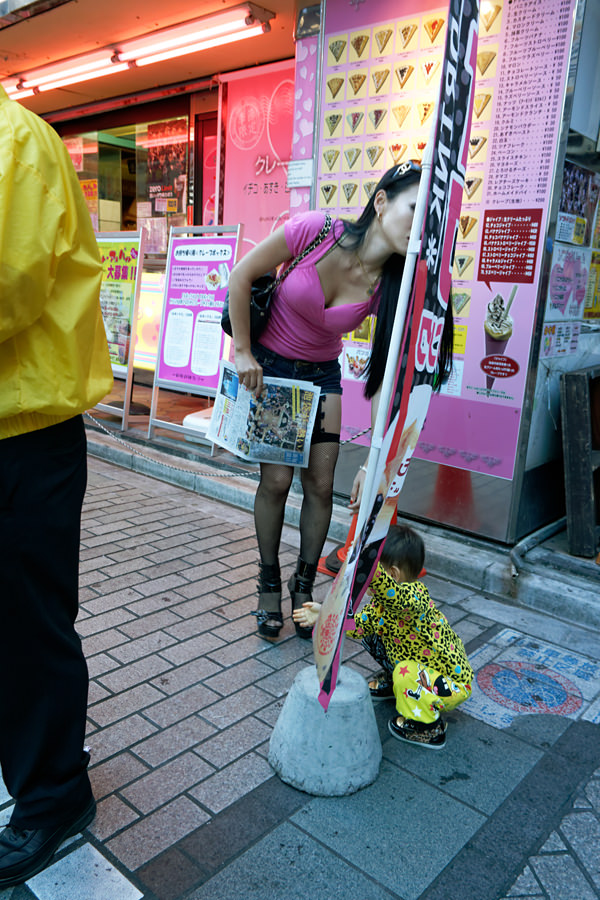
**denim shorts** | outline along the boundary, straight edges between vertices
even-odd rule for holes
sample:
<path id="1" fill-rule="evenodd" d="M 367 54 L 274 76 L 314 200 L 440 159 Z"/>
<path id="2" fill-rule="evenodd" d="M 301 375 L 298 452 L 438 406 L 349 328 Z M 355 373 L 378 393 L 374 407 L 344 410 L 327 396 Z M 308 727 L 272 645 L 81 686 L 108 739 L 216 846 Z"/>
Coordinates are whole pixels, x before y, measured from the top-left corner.
<path id="1" fill-rule="evenodd" d="M 265 376 L 308 381 L 321 388 L 321 395 L 330 394 L 342 394 L 340 365 L 338 359 L 322 362 L 305 361 L 288 359 L 265 347 L 260 344 L 252 344 L 252 352 L 256 360 L 262 367 Z"/>

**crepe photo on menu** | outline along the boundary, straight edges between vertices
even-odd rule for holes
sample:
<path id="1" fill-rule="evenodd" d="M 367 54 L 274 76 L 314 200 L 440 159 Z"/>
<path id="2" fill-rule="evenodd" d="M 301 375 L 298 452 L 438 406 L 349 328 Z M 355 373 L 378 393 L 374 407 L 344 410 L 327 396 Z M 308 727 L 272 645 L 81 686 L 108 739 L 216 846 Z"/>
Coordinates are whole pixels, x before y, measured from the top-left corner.
<path id="1" fill-rule="evenodd" d="M 365 151 L 369 164 L 369 168 L 374 169 L 383 152 L 384 147 L 380 144 L 375 144 L 373 145 L 368 145 L 365 147 Z"/>
<path id="2" fill-rule="evenodd" d="M 338 95 L 340 91 L 344 84 L 344 78 L 337 76 L 331 76 L 327 81 L 327 86 L 331 99 L 335 99 Z"/>
<path id="3" fill-rule="evenodd" d="M 366 75 L 362 72 L 355 72 L 348 77 L 349 84 L 352 91 L 352 96 L 357 97 L 366 80 Z"/>
<path id="4" fill-rule="evenodd" d="M 486 33 L 489 32 L 496 20 L 502 9 L 501 5 L 497 4 L 493 4 L 488 2 L 489 3 L 482 4 L 480 15 L 481 21 Z"/>
<path id="5" fill-rule="evenodd" d="M 454 267 L 460 279 L 467 271 L 473 263 L 474 257 L 472 254 L 464 253 L 456 253 L 454 260 Z"/>
<path id="6" fill-rule="evenodd" d="M 347 164 L 347 168 L 351 170 L 355 168 L 356 164 L 360 158 L 361 154 L 361 149 L 355 146 L 354 147 L 350 147 L 344 150 L 344 156 Z"/>
<path id="7" fill-rule="evenodd" d="M 321 185 L 321 192 L 324 199 L 326 205 L 330 205 L 336 193 L 337 189 L 337 185 L 333 183 L 325 183 Z"/>
<path id="8" fill-rule="evenodd" d="M 483 182 L 483 178 L 473 175 L 467 174 L 464 183 L 464 192 L 468 200 L 472 200 L 475 194 Z"/>
<path id="9" fill-rule="evenodd" d="M 400 104 L 392 106 L 392 111 L 396 124 L 396 128 L 402 128 L 409 113 L 411 108 L 410 104 Z"/>
<path id="10" fill-rule="evenodd" d="M 407 88 L 409 80 L 414 72 L 414 66 L 408 63 L 406 63 L 395 67 L 395 74 L 401 89 Z"/>
<path id="11" fill-rule="evenodd" d="M 477 67 L 482 77 L 486 73 L 496 58 L 497 52 L 495 51 L 482 49 L 477 54 Z M 488 77 L 491 77 L 491 73 L 488 73 Z"/>
<path id="12" fill-rule="evenodd" d="M 335 63 L 340 63 L 346 47 L 346 40 L 338 38 L 330 41 L 329 44 L 329 51 L 332 56 Z"/>
<path id="13" fill-rule="evenodd" d="M 369 109 L 368 116 L 371 123 L 373 130 L 376 131 L 382 128 L 387 114 L 387 109 L 384 107 L 377 107 Z"/>
<path id="14" fill-rule="evenodd" d="M 323 152 L 323 158 L 329 172 L 333 171 L 334 167 L 336 164 L 340 156 L 340 150 L 336 148 L 326 148 Z"/>
<path id="15" fill-rule="evenodd" d="M 444 18 L 440 17 L 432 17 L 425 20 L 423 26 L 431 44 L 434 43 L 440 34 L 445 22 Z"/>
<path id="16" fill-rule="evenodd" d="M 360 59 L 365 51 L 369 42 L 369 38 L 368 34 L 361 33 L 352 37 L 350 43 L 352 49 L 357 59 Z"/>
<path id="17" fill-rule="evenodd" d="M 399 34 L 399 49 L 403 51 L 407 50 L 418 30 L 417 25 L 411 22 L 410 23 L 402 24 L 399 27 L 398 36 Z"/>
<path id="18" fill-rule="evenodd" d="M 479 155 L 483 149 L 487 141 L 487 137 L 484 135 L 475 133 L 469 139 L 469 151 L 468 151 L 470 159 L 473 159 Z"/>
<path id="19" fill-rule="evenodd" d="M 393 33 L 392 28 L 383 28 L 375 31 L 375 39 L 378 51 L 378 55 L 382 55 L 388 45 Z"/>
<path id="20" fill-rule="evenodd" d="M 477 119 L 481 118 L 489 103 L 492 96 L 490 92 L 477 92 L 474 97 L 474 111 Z"/>

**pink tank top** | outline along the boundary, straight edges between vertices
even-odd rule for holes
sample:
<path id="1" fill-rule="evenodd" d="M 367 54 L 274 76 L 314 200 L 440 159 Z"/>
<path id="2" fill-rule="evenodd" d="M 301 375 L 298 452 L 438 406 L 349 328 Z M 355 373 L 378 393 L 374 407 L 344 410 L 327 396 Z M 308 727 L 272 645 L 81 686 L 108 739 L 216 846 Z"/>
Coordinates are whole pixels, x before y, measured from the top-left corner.
<path id="1" fill-rule="evenodd" d="M 363 302 L 326 308 L 324 295 L 315 264 L 333 245 L 343 232 L 343 222 L 338 219 L 333 221 L 330 232 L 320 245 L 295 267 L 279 288 L 273 301 L 270 320 L 260 339 L 260 344 L 289 359 L 323 362 L 337 359 L 342 351 L 341 336 L 357 328 L 366 316 L 377 313 L 379 298 L 379 291 Z M 325 213 L 318 210 L 294 216 L 284 224 L 284 232 L 291 260 L 300 254 L 320 232 L 325 220 Z"/>

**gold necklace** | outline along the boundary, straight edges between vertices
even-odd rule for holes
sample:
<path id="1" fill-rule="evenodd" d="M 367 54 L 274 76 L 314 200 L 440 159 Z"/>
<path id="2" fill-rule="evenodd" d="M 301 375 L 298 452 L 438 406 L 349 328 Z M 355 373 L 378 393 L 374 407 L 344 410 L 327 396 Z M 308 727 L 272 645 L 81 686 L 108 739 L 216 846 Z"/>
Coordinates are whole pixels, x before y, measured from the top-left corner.
<path id="1" fill-rule="evenodd" d="M 367 291 L 367 294 L 369 297 L 373 295 L 380 280 L 381 276 L 381 272 L 377 273 L 374 279 L 370 278 L 357 252 L 355 252 L 355 257 L 358 262 L 362 272 L 364 276 L 369 283 L 369 287 Z"/>

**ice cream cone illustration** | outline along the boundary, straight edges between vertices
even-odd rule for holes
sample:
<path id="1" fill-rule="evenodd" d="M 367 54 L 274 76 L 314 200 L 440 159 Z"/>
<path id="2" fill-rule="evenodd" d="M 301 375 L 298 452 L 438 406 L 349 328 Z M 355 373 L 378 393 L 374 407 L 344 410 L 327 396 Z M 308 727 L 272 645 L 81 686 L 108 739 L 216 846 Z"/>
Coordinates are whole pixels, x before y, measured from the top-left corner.
<path id="1" fill-rule="evenodd" d="M 512 289 L 510 297 L 505 307 L 503 295 L 497 294 L 488 305 L 484 326 L 486 357 L 492 355 L 503 355 L 512 334 L 514 325 L 513 318 L 508 314 L 517 290 L 516 284 Z M 495 376 L 486 374 L 486 388 L 489 395 L 495 381 Z"/>

